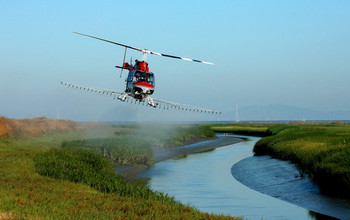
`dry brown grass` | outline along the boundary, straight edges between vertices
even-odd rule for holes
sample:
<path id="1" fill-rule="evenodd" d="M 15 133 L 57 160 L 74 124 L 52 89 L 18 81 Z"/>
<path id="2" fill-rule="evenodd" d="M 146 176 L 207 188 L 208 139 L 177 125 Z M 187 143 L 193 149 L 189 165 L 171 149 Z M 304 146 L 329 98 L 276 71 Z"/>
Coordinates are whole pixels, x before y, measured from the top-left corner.
<path id="1" fill-rule="evenodd" d="M 9 213 L 1 213 L 0 211 L 0 220 L 7 219 L 14 219 L 15 217 L 13 214 Z"/>
<path id="2" fill-rule="evenodd" d="M 72 121 L 62 120 L 48 119 L 44 117 L 40 117 L 32 119 L 9 119 L 4 117 L 0 117 L 0 139 L 16 136 L 17 137 L 23 137 L 34 136 L 38 135 L 45 134 L 51 131 L 62 131 L 79 130 L 85 128 L 90 127 L 100 126 L 97 124 L 90 124 L 82 125 Z"/>
<path id="3" fill-rule="evenodd" d="M 13 134 L 13 130 L 9 123 L 9 119 L 2 117 L 0 117 L 0 138 L 3 138 L 7 136 L 12 136 Z"/>

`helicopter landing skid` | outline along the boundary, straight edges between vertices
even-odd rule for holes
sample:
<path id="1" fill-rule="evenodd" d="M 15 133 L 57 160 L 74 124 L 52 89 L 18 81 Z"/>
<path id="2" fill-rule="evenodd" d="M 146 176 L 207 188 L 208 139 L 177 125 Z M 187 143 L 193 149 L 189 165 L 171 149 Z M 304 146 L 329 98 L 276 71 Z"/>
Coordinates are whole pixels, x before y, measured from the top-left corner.
<path id="1" fill-rule="evenodd" d="M 152 98 L 149 96 L 148 95 L 146 99 L 148 104 L 149 105 L 153 107 L 156 108 L 157 106 L 154 102 Z"/>
<path id="2" fill-rule="evenodd" d="M 147 104 L 152 107 L 156 108 L 157 106 L 157 105 L 154 101 L 152 97 L 148 96 L 146 97 L 146 101 L 143 97 L 142 102 L 147 101 Z M 128 94 L 129 93 L 122 93 L 122 94 L 118 96 L 118 100 L 123 101 L 121 102 L 125 102 L 128 97 L 127 98 Z"/>
<path id="3" fill-rule="evenodd" d="M 124 102 L 125 101 L 128 94 L 126 93 L 124 93 L 118 96 L 119 101 L 120 100 Z"/>

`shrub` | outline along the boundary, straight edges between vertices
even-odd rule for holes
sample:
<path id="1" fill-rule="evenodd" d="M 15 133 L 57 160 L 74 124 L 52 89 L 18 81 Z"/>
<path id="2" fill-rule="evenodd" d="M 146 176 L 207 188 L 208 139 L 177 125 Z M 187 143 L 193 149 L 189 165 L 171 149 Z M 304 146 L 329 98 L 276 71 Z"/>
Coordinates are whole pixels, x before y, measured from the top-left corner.
<path id="1" fill-rule="evenodd" d="M 114 167 L 106 158 L 95 153 L 80 149 L 75 150 L 71 149 L 52 149 L 44 153 L 37 155 L 34 160 L 35 164 L 35 169 L 39 174 L 53 178 L 66 180 L 74 182 L 84 183 L 100 191 L 107 192 L 116 190 L 113 189 L 115 180 Z"/>
<path id="2" fill-rule="evenodd" d="M 61 149 L 52 149 L 46 152 L 38 154 L 34 159 L 35 165 L 35 170 L 41 175 L 48 176 L 53 178 L 71 181 L 88 185 L 93 188 L 102 192 L 113 193 L 123 196 L 128 196 L 154 200 L 174 204 L 179 204 L 173 198 L 158 192 L 154 192 L 146 186 L 140 182 L 130 183 L 116 175 L 114 166 L 110 161 L 97 153 L 81 149 L 76 149 L 65 148 Z"/>

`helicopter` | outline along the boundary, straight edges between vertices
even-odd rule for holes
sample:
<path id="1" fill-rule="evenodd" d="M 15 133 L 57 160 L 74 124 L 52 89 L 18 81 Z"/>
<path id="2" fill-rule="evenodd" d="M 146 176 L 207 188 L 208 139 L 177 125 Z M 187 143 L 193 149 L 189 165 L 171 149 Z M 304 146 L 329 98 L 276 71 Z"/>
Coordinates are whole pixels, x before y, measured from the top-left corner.
<path id="1" fill-rule="evenodd" d="M 170 55 L 156 52 L 146 49 L 142 49 L 130 46 L 93 36 L 77 32 L 73 32 L 73 33 L 103 41 L 124 47 L 125 49 L 123 61 L 123 65 L 114 67 L 121 69 L 120 78 L 122 75 L 123 70 L 129 70 L 128 75 L 125 81 L 126 83 L 126 87 L 124 92 L 119 92 L 107 89 L 93 88 L 61 81 L 60 83 L 66 86 L 89 91 L 101 94 L 113 96 L 116 99 L 123 102 L 129 102 L 137 104 L 137 103 L 156 108 L 162 108 L 167 110 L 174 109 L 217 114 L 222 114 L 222 112 L 178 103 L 166 101 L 150 97 L 154 93 L 155 85 L 155 74 L 149 71 L 148 63 L 146 61 L 147 55 L 150 54 L 172 58 L 195 62 L 212 65 L 216 65 L 214 63 L 193 59 Z M 131 59 L 130 63 L 124 61 L 126 60 L 127 49 L 138 50 L 136 51 L 142 52 L 142 61 L 136 60 L 134 66 Z"/>

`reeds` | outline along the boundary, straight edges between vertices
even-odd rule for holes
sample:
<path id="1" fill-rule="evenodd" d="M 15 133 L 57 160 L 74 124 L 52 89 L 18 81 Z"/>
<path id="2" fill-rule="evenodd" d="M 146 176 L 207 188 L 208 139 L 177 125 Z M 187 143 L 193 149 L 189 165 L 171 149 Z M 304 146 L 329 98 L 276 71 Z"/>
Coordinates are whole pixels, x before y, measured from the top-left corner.
<path id="1" fill-rule="evenodd" d="M 270 134 L 268 129 L 273 124 L 259 123 L 237 123 L 233 124 L 219 124 L 210 126 L 211 129 L 216 132 L 225 133 L 230 133 L 246 135 L 259 136 L 266 136 Z"/>
<path id="2" fill-rule="evenodd" d="M 115 137 L 111 138 L 106 138 L 86 139 L 69 141 L 65 141 L 61 144 L 63 148 L 81 148 L 91 150 L 97 152 L 103 156 L 109 159 L 115 163 L 119 165 L 142 165 L 151 166 L 153 163 L 153 155 L 152 150 L 150 144 L 146 143 L 139 139 L 131 139 L 124 137 Z"/>

